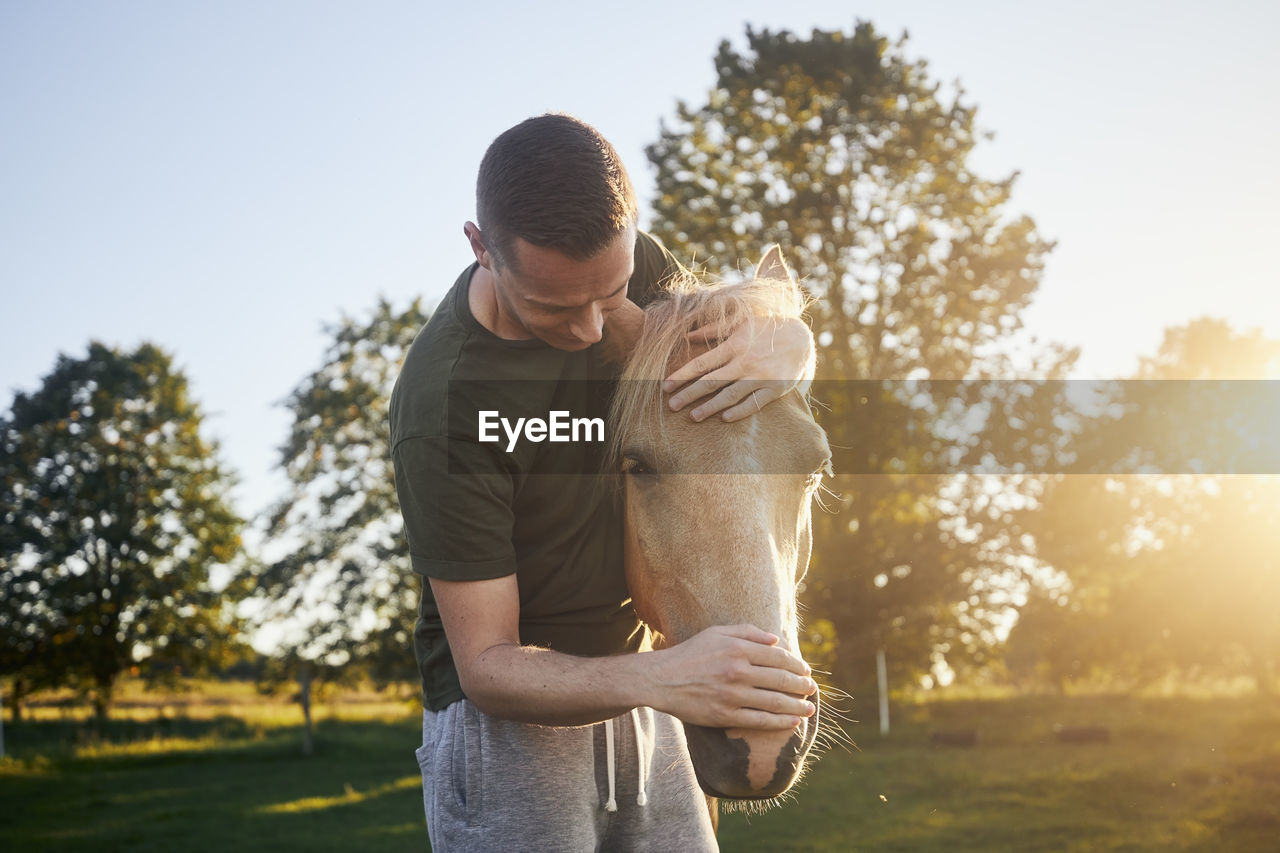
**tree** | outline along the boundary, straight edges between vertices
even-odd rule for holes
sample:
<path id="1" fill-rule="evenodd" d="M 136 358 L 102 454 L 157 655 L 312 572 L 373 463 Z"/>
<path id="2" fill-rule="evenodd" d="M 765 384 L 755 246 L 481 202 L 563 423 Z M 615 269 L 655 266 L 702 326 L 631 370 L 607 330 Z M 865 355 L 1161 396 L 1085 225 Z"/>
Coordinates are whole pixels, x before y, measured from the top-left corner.
<path id="1" fill-rule="evenodd" d="M 939 414 L 910 406 L 901 382 L 868 388 L 862 381 L 1011 375 L 1011 365 L 996 352 L 1018 327 L 1052 245 L 1037 234 L 1033 220 L 1004 214 L 1016 173 L 1003 180 L 982 180 L 966 164 L 977 138 L 976 108 L 961 102 L 961 90 L 946 104 L 920 62 L 904 56 L 905 36 L 893 46 L 864 21 L 850 34 L 817 30 L 806 40 L 789 33 L 747 30 L 747 52 L 722 42 L 715 63 L 718 81 L 702 107 L 678 104 L 676 120 L 646 152 L 657 170 L 654 231 L 677 253 L 718 273 L 778 242 L 815 299 L 810 313 L 818 342 L 818 416 L 835 448 L 845 448 L 860 476 L 836 478 L 837 513 L 816 517 L 814 554 L 806 597 L 815 615 L 831 618 L 839 634 L 840 679 L 867 678 L 877 646 L 891 644 L 890 663 L 913 673 L 927 670 L 942 652 L 952 661 L 982 661 L 1011 602 L 1006 574 L 1018 572 L 1007 546 L 1018 548 L 1007 511 L 982 479 L 951 480 L 912 472 L 913 436 L 934 435 Z M 1060 374 L 1075 355 L 1047 347 L 1036 353 L 1033 371 Z M 1010 416 L 987 432 L 986 443 L 1007 441 L 1017 419 Z"/>
<path id="2" fill-rule="evenodd" d="M 1201 317 L 1184 324 L 1166 329 L 1160 347 L 1154 356 L 1141 359 L 1137 378 L 1143 380 L 1226 380 L 1275 378 L 1280 375 L 1280 340 L 1267 338 L 1258 328 L 1236 331 L 1224 319 Z"/>
<path id="3" fill-rule="evenodd" d="M 1064 575 L 1066 583 L 1044 594 L 1055 598 L 1056 608 L 1033 607 L 1023 612 L 1009 640 L 1014 652 L 1025 657 L 1027 648 L 1054 648 L 1059 659 L 1042 662 L 1060 684 L 1098 674 L 1138 683 L 1169 674 L 1251 674 L 1261 689 L 1273 685 L 1280 658 L 1280 633 L 1272 612 L 1280 591 L 1280 480 L 1241 472 L 1231 476 L 1188 474 L 1190 464 L 1203 457 L 1230 464 L 1261 428 L 1247 414 L 1251 383 L 1225 380 L 1262 379 L 1280 373 L 1280 341 L 1269 340 L 1258 331 L 1237 332 L 1221 320 L 1202 318 L 1168 329 L 1156 355 L 1142 359 L 1136 381 L 1125 382 L 1116 400 L 1121 413 L 1114 421 L 1096 420 L 1087 439 L 1097 458 L 1159 463 L 1160 475 L 1060 477 L 1045 494 L 1041 511 L 1026 519 L 1041 559 Z M 1243 424 L 1244 433 L 1233 437 L 1232 429 Z"/>
<path id="4" fill-rule="evenodd" d="M 1018 328 L 1052 244 L 1039 237 L 1030 217 L 1001 222 L 1017 173 L 1001 181 L 986 181 L 970 172 L 966 160 L 979 135 L 973 126 L 977 108 L 960 103 L 961 89 L 948 105 L 938 98 L 940 86 L 927 80 L 925 61 L 912 63 L 903 56 L 906 35 L 892 49 L 868 22 L 858 23 L 853 34 L 815 30 L 808 41 L 784 32 L 746 30 L 750 56 L 722 42 L 715 63 L 718 79 L 706 105 L 696 110 L 680 103 L 677 123 L 646 151 L 658 169 L 655 232 L 671 246 L 717 270 L 758 254 L 762 245 L 778 242 L 818 301 L 812 312 L 821 347 L 820 378 L 965 377 L 982 348 Z"/>
<path id="5" fill-rule="evenodd" d="M 382 299 L 365 323 L 349 318 L 326 330 L 334 336 L 320 367 L 300 383 L 287 400 L 294 421 L 280 457 L 292 489 L 272 513 L 269 524 L 270 546 L 281 554 L 266 564 L 256 579 L 258 592 L 270 601 L 258 620 L 290 620 L 291 632 L 278 653 L 276 672 L 288 672 L 300 682 L 299 700 L 307 716 L 308 743 L 311 683 L 360 668 L 382 682 L 416 677 L 411 639 L 419 589 L 401 535 L 402 526 L 389 447 L 388 404 L 399 366 L 414 337 L 429 318 L 417 301 L 401 312 Z"/>
<path id="6" fill-rule="evenodd" d="M 1036 506 L 1019 512 L 1019 523 L 1035 543 L 1035 555 L 1046 570 L 1038 576 L 1007 640 L 1006 665 L 1017 681 L 1025 685 L 1038 682 L 1048 684 L 1062 694 L 1074 682 L 1134 675 L 1142 665 L 1132 648 L 1122 621 L 1117 619 L 1116 602 L 1142 568 L 1133 558 L 1134 529 L 1133 478 L 1119 478 L 1102 475 L 1059 475 L 1050 479 Z"/>
<path id="7" fill-rule="evenodd" d="M 1260 688 L 1272 687 L 1280 662 L 1280 628 L 1276 623 L 1274 605 L 1280 594 L 1280 477 L 1255 475 L 1253 469 L 1238 464 L 1252 456 L 1240 450 L 1266 436 L 1274 449 L 1275 396 L 1255 400 L 1256 380 L 1280 378 L 1280 340 L 1267 338 L 1258 328 L 1238 332 L 1223 320 L 1203 317 L 1166 330 L 1158 352 L 1140 363 L 1141 410 L 1125 414 L 1145 423 L 1154 408 L 1163 408 L 1165 418 L 1185 424 L 1174 438 L 1156 442 L 1153 450 L 1174 462 L 1207 457 L 1235 465 L 1233 476 L 1186 476 L 1157 479 L 1146 501 L 1155 546 L 1144 555 L 1150 564 L 1123 604 L 1132 613 L 1145 606 L 1147 616 L 1133 621 L 1145 628 L 1140 645 L 1186 672 L 1198 668 L 1221 672 L 1249 672 Z M 1164 405 L 1159 391 L 1170 386 L 1190 386 L 1174 406 Z"/>
<path id="8" fill-rule="evenodd" d="M 0 420 L 0 653 L 5 672 L 33 687 L 73 684 L 91 696 L 99 723 L 105 719 L 116 677 L 148 657 L 196 671 L 224 659 L 234 647 L 235 625 L 226 606 L 235 589 L 216 589 L 211 576 L 217 566 L 229 566 L 239 553 L 242 522 L 230 508 L 228 493 L 233 478 L 219 464 L 215 445 L 201 437 L 202 415 L 188 395 L 187 381 L 167 353 L 148 343 L 127 354 L 94 342 L 83 360 L 62 355 L 37 392 L 16 395 L 9 414 Z M 162 670 L 148 668 L 148 678 L 159 678 Z"/>

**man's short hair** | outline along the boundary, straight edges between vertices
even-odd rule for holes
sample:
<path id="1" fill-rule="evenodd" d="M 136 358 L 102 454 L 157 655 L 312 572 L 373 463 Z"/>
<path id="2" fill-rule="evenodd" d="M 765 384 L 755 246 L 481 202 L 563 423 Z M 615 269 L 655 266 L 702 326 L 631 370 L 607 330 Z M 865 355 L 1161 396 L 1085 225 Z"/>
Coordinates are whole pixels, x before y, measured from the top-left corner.
<path id="1" fill-rule="evenodd" d="M 551 248 L 579 262 L 594 257 L 637 221 L 638 208 L 633 186 L 617 152 L 595 129 L 574 117 L 562 114 L 549 114 L 528 119 L 501 134 L 488 148 L 480 166 L 477 184 L 477 218 L 486 248 L 499 266 L 511 266 L 514 259 L 510 250 L 516 236 L 535 246 Z"/>

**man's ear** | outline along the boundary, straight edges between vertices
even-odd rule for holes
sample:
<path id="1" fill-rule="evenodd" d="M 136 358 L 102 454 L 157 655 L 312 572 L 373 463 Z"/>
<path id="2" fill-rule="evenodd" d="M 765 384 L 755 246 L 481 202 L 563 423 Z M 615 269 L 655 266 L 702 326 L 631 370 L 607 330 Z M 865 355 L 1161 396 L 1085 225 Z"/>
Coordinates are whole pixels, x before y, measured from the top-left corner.
<path id="1" fill-rule="evenodd" d="M 608 361 L 623 365 L 627 363 L 643 331 L 645 317 L 643 309 L 629 299 L 620 307 L 610 312 L 605 319 L 603 340 L 601 344 L 603 357 Z"/>
<path id="2" fill-rule="evenodd" d="M 779 246 L 775 243 L 766 252 L 756 267 L 754 275 L 755 280 L 763 279 L 795 282 L 785 263 Z"/>
<path id="3" fill-rule="evenodd" d="M 468 240 L 473 253 L 480 266 L 492 272 L 494 265 L 493 256 L 485 246 L 482 233 L 477 225 L 468 220 L 464 225 L 464 233 Z"/>

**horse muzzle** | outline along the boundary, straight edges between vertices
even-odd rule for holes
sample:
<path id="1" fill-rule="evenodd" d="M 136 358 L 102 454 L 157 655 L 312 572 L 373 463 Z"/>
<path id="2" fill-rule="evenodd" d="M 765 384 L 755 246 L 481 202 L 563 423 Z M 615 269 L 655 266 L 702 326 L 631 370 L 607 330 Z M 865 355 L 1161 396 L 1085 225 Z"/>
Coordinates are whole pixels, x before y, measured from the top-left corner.
<path id="1" fill-rule="evenodd" d="M 684 724 L 690 755 L 697 780 L 704 793 L 718 798 L 738 800 L 766 800 L 776 798 L 788 790 L 802 775 L 805 761 L 817 734 L 821 704 L 817 693 L 811 697 L 817 710 L 796 729 L 789 731 L 745 729 L 723 729 Z"/>

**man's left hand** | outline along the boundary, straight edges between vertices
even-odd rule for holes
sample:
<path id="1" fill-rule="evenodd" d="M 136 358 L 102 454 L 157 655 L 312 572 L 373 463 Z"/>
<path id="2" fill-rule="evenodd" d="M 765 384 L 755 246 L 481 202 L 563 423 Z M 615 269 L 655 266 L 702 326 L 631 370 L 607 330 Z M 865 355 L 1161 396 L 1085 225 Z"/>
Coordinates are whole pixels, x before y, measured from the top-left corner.
<path id="1" fill-rule="evenodd" d="M 712 326 L 699 327 L 688 334 L 692 342 L 710 343 L 724 338 L 721 343 L 681 367 L 664 381 L 664 391 L 673 392 L 668 404 L 677 412 L 698 401 L 690 416 L 699 422 L 717 413 L 726 421 L 735 421 L 760 411 L 763 406 L 783 396 L 802 382 L 812 379 L 815 353 L 813 335 L 805 322 L 798 318 L 755 318 L 730 330 Z"/>

